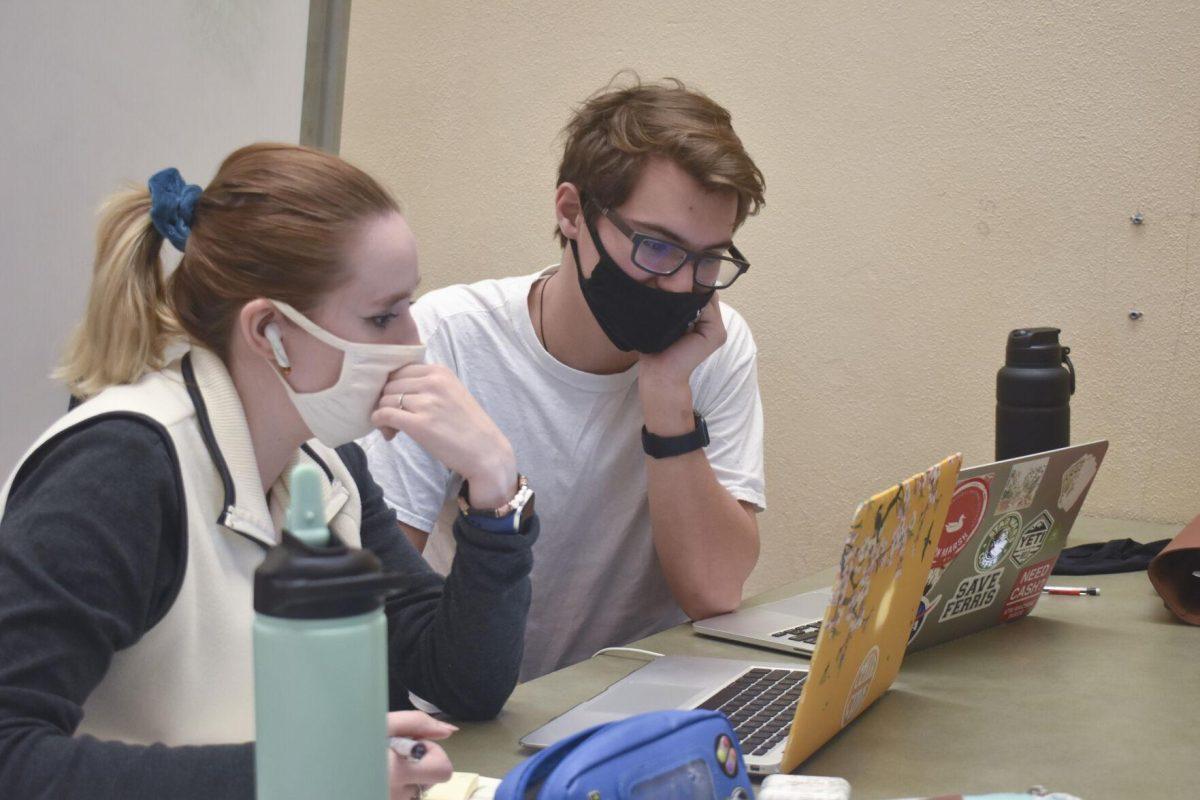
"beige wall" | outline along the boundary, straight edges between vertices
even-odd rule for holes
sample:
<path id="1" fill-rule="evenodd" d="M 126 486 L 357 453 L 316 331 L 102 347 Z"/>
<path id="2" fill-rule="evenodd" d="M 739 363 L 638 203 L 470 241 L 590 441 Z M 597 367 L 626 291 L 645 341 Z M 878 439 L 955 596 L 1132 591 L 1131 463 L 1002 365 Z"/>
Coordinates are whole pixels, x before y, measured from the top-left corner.
<path id="1" fill-rule="evenodd" d="M 752 590 L 833 562 L 855 501 L 957 449 L 972 463 L 991 460 L 995 377 L 1009 328 L 1037 324 L 1061 325 L 1079 370 L 1079 391 L 1073 402 L 1073 439 L 1108 437 L 1113 443 L 1086 512 L 1176 522 L 1200 512 L 1200 280 L 1200 5 L 1191 0 L 1138 4 L 1121 1 L 1002 4 L 987 2 L 862 4 L 653 2 L 461 4 L 354 0 L 342 145 L 344 154 L 382 177 L 404 198 L 419 238 L 427 286 L 530 271 L 559 257 L 550 235 L 558 133 L 572 105 L 626 66 L 648 77 L 677 75 L 725 104 L 768 181 L 768 208 L 737 236 L 755 268 L 725 297 L 748 317 L 758 339 L 767 428 L 768 511 L 762 518 L 765 547 Z M 1135 228 L 1129 216 L 1140 209 L 1147 222 Z"/>

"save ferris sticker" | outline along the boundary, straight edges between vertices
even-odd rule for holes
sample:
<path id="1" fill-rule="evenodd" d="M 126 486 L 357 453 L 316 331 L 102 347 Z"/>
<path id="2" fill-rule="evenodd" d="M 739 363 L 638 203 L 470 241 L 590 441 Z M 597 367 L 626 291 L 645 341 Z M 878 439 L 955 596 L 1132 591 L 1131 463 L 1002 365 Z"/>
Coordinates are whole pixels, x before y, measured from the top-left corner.
<path id="1" fill-rule="evenodd" d="M 1004 567 L 982 574 L 969 576 L 962 580 L 956 588 L 954 593 L 943 609 L 939 622 L 943 622 L 987 608 L 995 602 L 999 594 Z"/>
<path id="2" fill-rule="evenodd" d="M 946 567 L 965 547 L 978 528 L 984 516 L 988 504 L 990 483 L 992 479 L 992 474 L 965 480 L 959 483 L 952 497 L 944 528 L 935 553 L 931 569 Z"/>

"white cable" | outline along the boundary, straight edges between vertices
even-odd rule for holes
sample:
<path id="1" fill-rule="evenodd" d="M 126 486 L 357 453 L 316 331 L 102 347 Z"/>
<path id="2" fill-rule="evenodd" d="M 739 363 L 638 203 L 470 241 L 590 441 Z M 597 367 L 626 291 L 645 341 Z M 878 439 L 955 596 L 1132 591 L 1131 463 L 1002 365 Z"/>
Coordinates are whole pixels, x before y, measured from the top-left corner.
<path id="1" fill-rule="evenodd" d="M 654 658 L 661 658 L 664 654 L 638 648 L 628 647 L 608 647 L 600 650 L 593 654 L 592 658 L 605 654 L 615 652 L 628 652 L 641 654 L 650 656 Z"/>

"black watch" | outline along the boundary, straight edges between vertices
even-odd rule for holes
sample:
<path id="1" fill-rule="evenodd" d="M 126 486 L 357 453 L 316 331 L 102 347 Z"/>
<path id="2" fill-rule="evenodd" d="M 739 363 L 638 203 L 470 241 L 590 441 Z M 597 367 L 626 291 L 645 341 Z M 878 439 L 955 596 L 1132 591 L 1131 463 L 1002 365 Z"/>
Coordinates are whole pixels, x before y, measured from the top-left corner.
<path id="1" fill-rule="evenodd" d="M 694 411 L 695 429 L 691 432 L 682 435 L 666 437 L 651 434 L 643 424 L 642 431 L 642 441 L 644 452 L 649 456 L 660 459 L 682 455 L 707 446 L 710 442 L 707 426 L 705 420 L 699 413 Z"/>

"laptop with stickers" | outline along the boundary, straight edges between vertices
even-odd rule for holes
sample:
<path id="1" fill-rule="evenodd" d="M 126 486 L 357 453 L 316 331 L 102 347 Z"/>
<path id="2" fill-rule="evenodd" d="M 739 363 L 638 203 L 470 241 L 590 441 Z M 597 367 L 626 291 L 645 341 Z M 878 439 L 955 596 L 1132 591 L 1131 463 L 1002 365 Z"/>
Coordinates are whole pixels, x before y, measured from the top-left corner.
<path id="1" fill-rule="evenodd" d="M 730 719 L 741 743 L 747 769 L 755 775 L 793 770 L 888 690 L 899 671 L 914 618 L 956 485 L 961 456 L 955 455 L 861 504 L 854 514 L 840 561 L 839 572 L 822 617 L 811 665 L 765 661 L 676 656 L 663 656 L 627 676 L 601 693 L 521 739 L 524 746 L 542 748 L 594 725 L 652 710 L 704 708 L 723 711 Z"/>
<path id="2" fill-rule="evenodd" d="M 970 468 L 961 473 L 913 624 L 909 650 L 921 649 L 1026 616 L 1035 606 L 1108 448 L 1104 440 Z M 803 655 L 812 655 L 831 590 L 826 588 L 693 623 L 697 633 Z"/>
<path id="3" fill-rule="evenodd" d="M 1036 605 L 1105 456 L 1109 442 L 1103 440 L 972 468 L 961 475 L 910 634 L 909 651 L 928 647 L 1026 616 Z"/>

